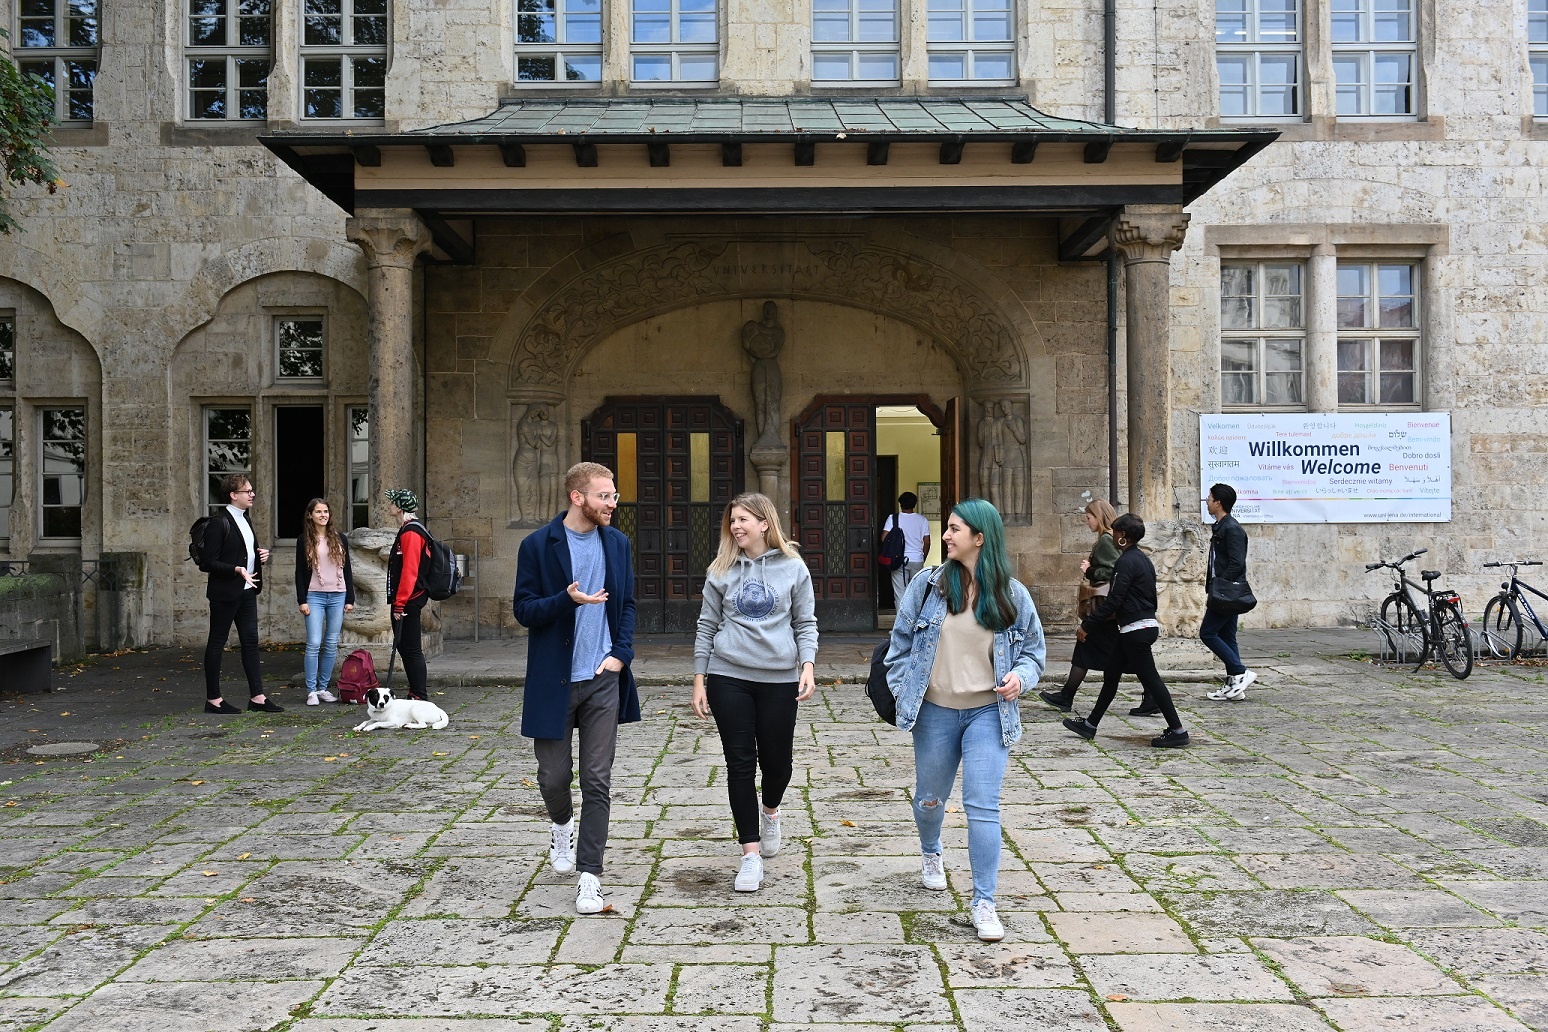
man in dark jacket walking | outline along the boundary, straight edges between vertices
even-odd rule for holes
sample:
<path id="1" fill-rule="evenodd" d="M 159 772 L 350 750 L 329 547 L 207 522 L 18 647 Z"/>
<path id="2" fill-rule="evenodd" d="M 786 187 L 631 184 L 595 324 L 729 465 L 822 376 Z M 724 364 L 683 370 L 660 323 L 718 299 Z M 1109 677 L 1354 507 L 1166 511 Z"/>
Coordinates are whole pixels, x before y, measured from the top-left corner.
<path id="1" fill-rule="evenodd" d="M 635 609 L 630 543 L 626 535 L 609 525 L 619 500 L 611 470 L 599 463 L 583 462 L 571 467 L 564 479 L 570 506 L 545 526 L 526 537 L 520 544 L 513 604 L 514 616 L 530 632 L 521 734 L 534 740 L 540 790 L 552 823 L 550 864 L 559 874 L 579 869 L 576 912 L 590 915 L 605 910 L 600 881 L 610 816 L 610 783 L 618 724 L 640 720 L 639 699 L 631 670 Z M 570 786 L 574 771 L 570 740 L 578 729 L 582 807 L 577 837 Z"/>
<path id="2" fill-rule="evenodd" d="M 1210 609 L 1207 601 L 1211 585 L 1217 577 L 1229 581 L 1245 581 L 1248 537 L 1242 525 L 1230 515 L 1238 494 L 1229 484 L 1215 484 L 1210 489 L 1206 504 L 1208 513 L 1214 518 L 1206 578 L 1206 609 L 1199 632 L 1200 640 L 1225 664 L 1227 676 L 1224 686 L 1206 694 L 1206 698 L 1215 701 L 1243 701 L 1247 687 L 1256 680 L 1256 674 L 1242 664 L 1237 643 L 1238 614 Z"/>
<path id="3" fill-rule="evenodd" d="M 256 495 L 250 479 L 242 474 L 229 474 L 221 480 L 220 490 L 228 502 L 211 515 L 199 543 L 199 568 L 208 574 L 206 596 L 210 603 L 210 629 L 204 656 L 206 691 L 205 713 L 233 714 L 242 710 L 223 700 L 220 681 L 223 654 L 234 623 L 237 629 L 249 694 L 248 711 L 281 712 L 284 708 L 267 699 L 262 683 L 259 647 L 257 599 L 262 589 L 262 565 L 269 560 L 269 550 L 257 546 L 249 512 Z"/>

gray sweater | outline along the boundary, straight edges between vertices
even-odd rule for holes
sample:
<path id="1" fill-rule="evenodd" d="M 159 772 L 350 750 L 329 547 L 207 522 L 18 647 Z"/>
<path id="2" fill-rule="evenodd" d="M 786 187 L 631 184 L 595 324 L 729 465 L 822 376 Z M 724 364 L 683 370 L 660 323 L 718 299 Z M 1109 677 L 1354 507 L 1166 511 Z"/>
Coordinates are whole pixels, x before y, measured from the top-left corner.
<path id="1" fill-rule="evenodd" d="M 803 560 L 772 550 L 752 560 L 742 554 L 724 576 L 706 579 L 694 650 L 695 671 L 770 683 L 799 680 L 801 665 L 815 660 L 818 642 L 811 575 Z"/>

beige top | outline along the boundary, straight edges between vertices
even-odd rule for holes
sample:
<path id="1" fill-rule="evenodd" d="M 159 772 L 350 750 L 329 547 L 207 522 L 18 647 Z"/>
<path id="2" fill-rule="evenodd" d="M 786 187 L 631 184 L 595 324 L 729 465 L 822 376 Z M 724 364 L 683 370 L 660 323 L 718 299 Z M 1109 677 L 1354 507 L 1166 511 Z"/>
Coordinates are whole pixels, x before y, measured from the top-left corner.
<path id="1" fill-rule="evenodd" d="M 325 542 L 321 541 L 318 548 L 317 563 L 313 570 L 308 590 L 312 591 L 333 593 L 346 591 L 343 566 L 334 563 Z M 298 547 L 305 549 L 304 543 L 298 543 Z"/>
<path id="2" fill-rule="evenodd" d="M 943 621 L 934 661 L 924 700 L 942 707 L 961 710 L 978 708 L 997 702 L 993 661 L 994 633 L 978 623 L 971 609 L 955 614 L 948 614 Z"/>

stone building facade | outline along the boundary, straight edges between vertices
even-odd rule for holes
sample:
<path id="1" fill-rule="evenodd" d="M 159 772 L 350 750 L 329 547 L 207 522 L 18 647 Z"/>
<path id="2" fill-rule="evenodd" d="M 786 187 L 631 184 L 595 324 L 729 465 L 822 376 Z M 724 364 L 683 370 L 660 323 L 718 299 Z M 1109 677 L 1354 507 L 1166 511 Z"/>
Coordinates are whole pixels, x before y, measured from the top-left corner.
<path id="1" fill-rule="evenodd" d="M 1548 520 L 1541 422 L 1546 393 L 1544 179 L 1548 117 L 1548 9 L 1541 0 L 1419 0 L 1376 8 L 1311 0 L 1285 14 L 1258 0 L 1116 3 L 1109 93 L 1102 5 L 972 0 L 759 3 L 673 1 L 664 16 L 630 0 L 214 0 L 9 0 L 13 56 L 61 85 L 54 150 L 69 187 L 11 196 L 24 230 L 0 244 L 0 559 L 54 552 L 145 554 L 138 641 L 195 641 L 203 635 L 202 579 L 183 559 L 188 525 L 208 506 L 211 474 L 242 467 L 256 479 L 258 533 L 278 550 L 263 622 L 269 638 L 301 636 L 287 576 L 297 497 L 322 493 L 353 527 L 381 526 L 384 483 L 422 487 L 431 529 L 479 557 L 479 593 L 447 604 L 447 626 L 512 632 L 509 598 L 518 541 L 562 502 L 554 477 L 584 455 L 619 464 L 656 629 L 682 626 L 725 493 L 762 486 L 780 500 L 828 585 L 835 627 L 873 620 L 870 530 L 886 512 L 871 495 L 875 406 L 913 404 L 940 428 L 948 493 L 991 492 L 1007 511 L 1018 567 L 1051 623 L 1068 620 L 1086 533 L 1076 510 L 1111 491 L 1151 523 L 1169 624 L 1197 619 L 1207 530 L 1197 519 L 1199 412 L 1449 411 L 1453 427 L 1454 509 L 1450 524 L 1273 525 L 1253 528 L 1253 576 L 1265 625 L 1340 623 L 1385 588 L 1364 578 L 1361 562 L 1423 546 L 1478 610 L 1489 582 L 1479 563 L 1532 550 Z M 1362 395 L 1358 365 L 1365 340 L 1398 340 L 1384 360 L 1388 394 Z M 1341 326 L 1355 282 L 1376 311 L 1407 312 L 1399 326 Z M 735 105 L 738 135 L 667 125 L 678 104 L 704 119 Z M 984 103 L 1012 105 L 1015 126 L 945 125 L 948 108 L 986 117 Z M 1240 324 L 1247 296 L 1281 305 L 1279 325 Z M 589 135 L 551 120 L 599 106 Z M 839 121 L 818 132 L 799 121 L 825 103 Z M 757 121 L 785 101 L 790 132 Z M 1109 385 L 1109 311 L 1116 321 L 1116 383 Z M 1107 249 L 1118 255 L 1118 292 L 1108 295 Z M 842 120 L 890 110 L 884 127 Z M 626 113 L 640 132 L 609 136 Z"/>

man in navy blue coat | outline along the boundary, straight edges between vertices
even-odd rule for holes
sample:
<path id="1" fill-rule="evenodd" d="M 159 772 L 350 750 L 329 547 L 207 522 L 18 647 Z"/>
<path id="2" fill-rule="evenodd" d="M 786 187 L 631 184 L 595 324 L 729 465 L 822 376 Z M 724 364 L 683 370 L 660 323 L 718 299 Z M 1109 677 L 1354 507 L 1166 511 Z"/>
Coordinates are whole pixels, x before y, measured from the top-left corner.
<path id="1" fill-rule="evenodd" d="M 569 505 L 566 511 L 524 539 L 519 549 L 513 608 L 516 620 L 530 630 L 521 734 L 534 740 L 540 790 L 552 823 L 550 864 L 557 873 L 579 870 L 576 910 L 583 915 L 605 910 L 600 881 L 610 815 L 610 784 L 618 724 L 640 720 L 639 698 L 631 669 L 636 608 L 629 538 L 609 525 L 619 500 L 611 470 L 600 464 L 582 461 L 564 476 Z M 578 837 L 570 786 L 574 771 L 570 740 L 579 730 L 579 772 L 582 802 Z"/>

